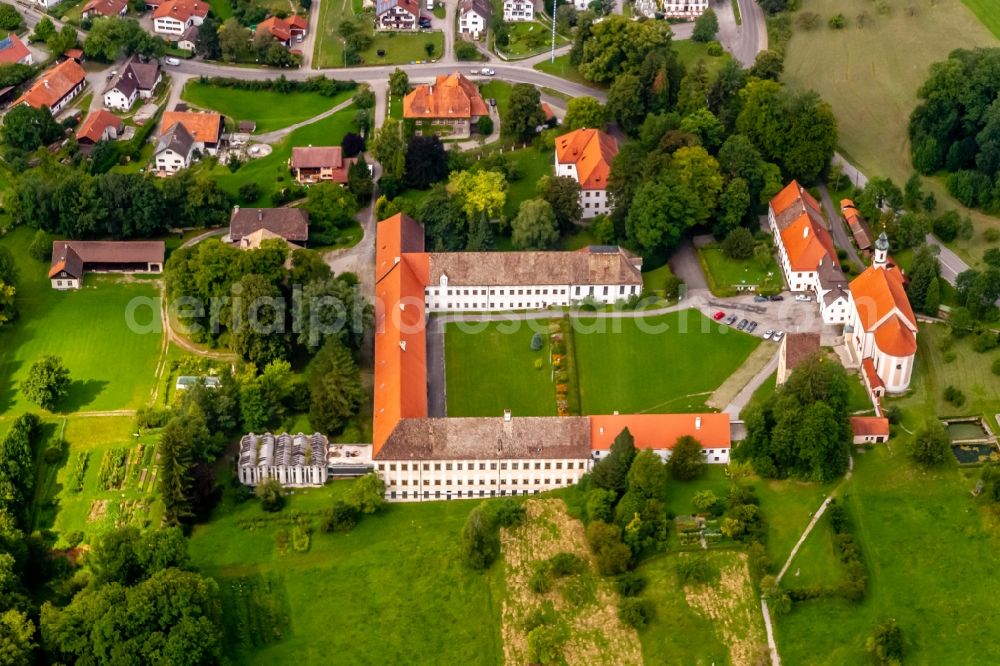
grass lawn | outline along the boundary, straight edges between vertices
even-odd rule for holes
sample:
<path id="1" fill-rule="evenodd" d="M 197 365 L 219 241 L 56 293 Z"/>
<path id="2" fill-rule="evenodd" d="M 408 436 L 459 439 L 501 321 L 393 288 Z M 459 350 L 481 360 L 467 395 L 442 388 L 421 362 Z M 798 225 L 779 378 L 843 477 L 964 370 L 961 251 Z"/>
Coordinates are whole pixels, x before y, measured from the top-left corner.
<path id="1" fill-rule="evenodd" d="M 549 176 L 554 174 L 553 158 L 550 151 L 540 151 L 534 148 L 525 148 L 504 153 L 520 174 L 520 178 L 509 183 L 506 203 L 504 207 L 504 213 L 510 220 L 516 215 L 521 203 L 527 200 L 538 196 L 537 191 L 538 183 L 543 176 Z"/>
<path id="2" fill-rule="evenodd" d="M 381 32 L 375 33 L 372 46 L 360 54 L 364 65 L 382 65 L 405 64 L 438 59 L 442 56 L 444 45 L 443 32 L 439 31 L 413 32 Z M 425 47 L 429 42 L 435 48 L 429 56 Z M 386 51 L 384 56 L 377 55 L 380 49 Z"/>
<path id="3" fill-rule="evenodd" d="M 505 115 L 508 108 L 512 91 L 512 84 L 498 80 L 493 80 L 480 85 L 480 91 L 484 99 L 495 98 L 497 111 L 501 116 Z"/>
<path id="4" fill-rule="evenodd" d="M 547 322 L 543 320 L 539 322 L 516 322 L 481 324 L 463 324 L 451 323 L 446 326 L 445 343 L 446 380 L 449 416 L 501 416 L 505 408 L 520 416 L 556 416 L 555 392 L 549 355 L 548 336 L 544 330 Z M 542 333 L 543 349 L 536 352 L 529 347 L 536 328 Z M 535 368 L 536 360 L 542 360 L 542 368 Z"/>
<path id="5" fill-rule="evenodd" d="M 557 56 L 554 61 L 546 60 L 534 65 L 534 69 L 574 82 L 592 86 L 598 88 L 603 87 L 587 80 L 580 74 L 576 67 L 571 64 L 569 54 Z"/>
<path id="6" fill-rule="evenodd" d="M 949 336 L 945 326 L 940 324 L 920 324 L 917 359 L 911 383 L 910 393 L 905 397 L 889 400 L 887 404 L 897 405 L 904 410 L 905 423 L 911 430 L 927 416 L 982 415 L 996 432 L 998 425 L 994 415 L 1000 412 L 1000 378 L 991 371 L 992 362 L 1000 356 L 1000 349 L 980 354 L 972 349 L 969 339 L 957 340 L 948 352 L 942 352 L 939 342 Z M 958 407 L 944 400 L 943 391 L 949 384 L 959 387 L 968 399 L 963 406 Z"/>
<path id="7" fill-rule="evenodd" d="M 616 410 L 622 413 L 661 413 L 703 411 L 707 398 L 746 358 L 760 342 L 760 338 L 735 332 L 731 328 L 718 325 L 694 310 L 686 310 L 676 313 L 639 319 L 575 319 L 575 338 L 583 414 L 609 414 Z"/>
<path id="8" fill-rule="evenodd" d="M 792 87 L 817 91 L 831 105 L 837 119 L 840 150 L 867 176 L 890 176 L 900 187 L 912 173 L 907 130 L 910 113 L 917 103 L 917 91 L 925 81 L 932 63 L 944 60 L 953 49 L 998 45 L 997 40 L 965 5 L 978 5 L 996 21 L 1000 20 L 993 0 L 976 0 L 963 5 L 962 0 L 893 4 L 889 15 L 883 16 L 874 11 L 870 0 L 802 0 L 799 9 L 820 14 L 821 26 L 809 32 L 795 27 L 787 52 L 782 80 Z M 939 179 L 924 179 L 925 191 L 933 191 L 942 210 L 957 208 L 971 216 L 978 229 L 1000 225 L 996 218 L 962 208 L 948 195 Z M 827 19 L 841 12 L 848 18 L 848 27 L 842 31 L 826 28 Z M 973 241 L 958 241 L 955 248 L 968 256 L 973 249 L 977 261 L 981 251 Z M 864 11 L 870 18 L 863 28 L 857 28 L 856 17 Z M 916 12 L 911 17 L 904 4 L 914 5 Z"/>
<path id="9" fill-rule="evenodd" d="M 757 285 L 760 292 L 781 291 L 784 285 L 781 272 L 773 257 L 768 254 L 768 260 L 765 264 L 756 258 L 741 260 L 730 259 L 718 246 L 705 246 L 697 249 L 698 255 L 709 283 L 712 293 L 718 296 L 730 296 L 738 293 L 737 285 Z"/>
<path id="10" fill-rule="evenodd" d="M 834 550 L 832 529 L 829 522 L 828 514 L 824 514 L 801 547 L 783 581 L 783 586 L 790 589 L 800 589 L 814 587 L 835 587 L 843 577 L 846 571 Z"/>
<path id="11" fill-rule="evenodd" d="M 372 34 L 374 39 L 371 47 L 360 54 L 363 65 L 402 64 L 430 59 L 424 45 L 429 42 L 435 46 L 431 58 L 440 58 L 443 53 L 443 35 L 442 31 L 375 33 L 372 13 L 362 13 L 360 3 L 349 0 L 332 0 L 320 4 L 318 26 L 313 55 L 314 66 L 320 68 L 345 68 L 344 43 L 337 29 L 344 20 L 359 15 L 361 26 Z M 378 54 L 379 49 L 386 51 L 382 58 Z"/>
<path id="12" fill-rule="evenodd" d="M 1000 15 L 995 4 L 992 0 L 962 0 L 963 4 L 971 10 L 977 17 L 993 34 L 998 39 L 1000 39 Z"/>
<path id="13" fill-rule="evenodd" d="M 346 133 L 359 131 L 355 123 L 356 110 L 353 105 L 319 121 L 296 129 L 280 143 L 274 145 L 272 153 L 265 157 L 251 161 L 243 165 L 237 172 L 233 173 L 224 165 L 219 164 L 210 169 L 199 167 L 216 181 L 223 190 L 236 197 L 240 186 L 249 182 L 256 182 L 260 187 L 260 197 L 249 205 L 270 206 L 272 195 L 279 189 L 292 183 L 287 164 L 293 146 L 304 146 L 309 145 L 320 146 L 339 145 Z"/>
<path id="14" fill-rule="evenodd" d="M 510 22 L 510 40 L 507 46 L 500 49 L 505 55 L 516 58 L 530 56 L 545 50 L 551 46 L 551 26 L 536 21 Z M 556 39 L 556 47 L 562 46 L 568 42 L 565 38 L 557 34 Z"/>
<path id="15" fill-rule="evenodd" d="M 65 412 L 88 410 L 99 411 L 139 407 L 146 402 L 155 383 L 154 375 L 161 344 L 161 332 L 141 333 L 131 331 L 126 323 L 126 311 L 132 299 L 146 299 L 152 303 L 158 329 L 159 325 L 159 301 L 157 287 L 147 281 L 127 283 L 115 276 L 89 275 L 85 277 L 83 289 L 64 292 L 53 291 L 46 276 L 49 265 L 36 261 L 27 251 L 34 231 L 20 227 L 0 239 L 0 245 L 9 248 L 16 259 L 21 275 L 17 288 L 18 321 L 0 331 L 0 413 L 16 414 L 36 408 L 18 392 L 18 383 L 24 379 L 31 364 L 42 354 L 59 355 L 69 370 L 72 381 L 68 396 L 58 407 Z M 150 307 L 143 306 L 136 309 L 136 323 L 149 323 Z M 99 332 L 92 327 L 99 322 Z"/>
<path id="16" fill-rule="evenodd" d="M 491 594 L 491 575 L 472 571 L 462 564 L 460 533 L 467 514 L 478 502 L 446 502 L 394 504 L 377 516 L 366 516 L 354 531 L 344 535 L 313 531 L 307 553 L 294 550 L 290 542 L 283 554 L 276 543 L 276 532 L 292 532 L 293 526 L 276 522 L 299 510 L 315 529 L 318 512 L 343 495 L 347 482 L 335 482 L 319 489 L 295 490 L 282 514 L 266 515 L 256 501 L 221 506 L 209 524 L 196 527 L 189 544 L 194 562 L 201 570 L 219 581 L 227 627 L 227 651 L 236 663 L 287 663 L 306 664 L 337 663 L 428 663 L 497 664 L 501 662 L 499 601 Z M 269 632 L 280 632 L 282 640 L 265 644 L 264 632 L 254 631 L 259 626 Z M 263 591 L 259 594 L 246 594 L 247 587 Z M 266 610 L 264 605 L 273 602 L 278 610 Z"/>
<path id="17" fill-rule="evenodd" d="M 217 87 L 194 80 L 189 80 L 182 91 L 182 99 L 196 106 L 214 110 L 233 120 L 251 120 L 257 123 L 256 133 L 263 133 L 289 126 L 316 116 L 349 99 L 356 91 L 344 91 L 333 97 L 308 92 L 284 93 L 273 91 L 256 91 Z"/>
<path id="18" fill-rule="evenodd" d="M 399 96 L 395 96 L 390 98 L 387 108 L 387 117 L 399 120 L 403 120 L 403 97 Z"/>
<path id="19" fill-rule="evenodd" d="M 233 16 L 233 10 L 230 0 L 209 0 L 211 11 L 220 24 L 229 18 Z"/>
<path id="20" fill-rule="evenodd" d="M 912 467 L 896 444 L 857 455 L 854 476 L 843 488 L 844 500 L 850 509 L 870 574 L 867 600 L 860 604 L 824 599 L 797 604 L 790 614 L 776 618 L 777 641 L 783 661 L 790 664 L 854 664 L 866 662 L 864 642 L 879 622 L 893 617 L 901 627 L 906 643 L 906 662 L 917 664 L 954 664 L 997 663 L 1000 659 L 1000 637 L 984 628 L 992 625 L 1000 606 L 994 587 L 986 582 L 994 579 L 999 563 L 996 527 L 986 524 L 984 498 L 974 499 L 970 494 L 980 470 L 960 470 L 952 465 L 937 471 L 925 471 Z"/>
<path id="21" fill-rule="evenodd" d="M 707 51 L 709 43 L 697 42 L 690 39 L 672 41 L 672 47 L 687 70 L 691 70 L 700 62 L 704 63 L 710 76 L 713 76 L 732 56 L 724 50 L 721 56 L 710 56 Z"/>

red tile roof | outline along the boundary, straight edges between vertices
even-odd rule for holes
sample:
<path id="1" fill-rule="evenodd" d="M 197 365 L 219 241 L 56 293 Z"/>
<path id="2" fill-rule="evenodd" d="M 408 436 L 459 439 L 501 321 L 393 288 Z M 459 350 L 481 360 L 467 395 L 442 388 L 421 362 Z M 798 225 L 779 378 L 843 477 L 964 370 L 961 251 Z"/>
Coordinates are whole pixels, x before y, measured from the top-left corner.
<path id="1" fill-rule="evenodd" d="M 0 64 L 14 64 L 19 62 L 31 54 L 21 39 L 14 33 L 10 33 L 6 38 L 0 41 Z"/>
<path id="2" fill-rule="evenodd" d="M 905 291 L 903 277 L 898 268 L 870 266 L 850 283 L 850 289 L 864 329 L 869 332 L 890 313 L 895 310 L 916 328 L 916 320 Z"/>
<path id="3" fill-rule="evenodd" d="M 24 103 L 35 108 L 40 108 L 44 106 L 51 107 L 63 99 L 75 88 L 84 82 L 87 74 L 76 60 L 65 60 L 46 71 L 32 84 L 31 88 L 16 101 L 13 106 Z"/>
<path id="4" fill-rule="evenodd" d="M 598 129 L 579 129 L 556 138 L 556 157 L 561 164 L 576 164 L 578 180 L 582 190 L 606 190 L 612 162 L 618 151 L 617 141 L 608 134 Z"/>
<path id="5" fill-rule="evenodd" d="M 163 264 L 165 253 L 164 241 L 53 241 L 52 262 L 49 277 L 56 275 L 60 270 L 65 270 L 76 261 L 83 263 L 104 264 L 135 264 L 150 263 Z"/>
<path id="6" fill-rule="evenodd" d="M 105 110 L 100 110 L 90 113 L 80 127 L 76 135 L 78 140 L 88 139 L 91 143 L 96 143 L 102 139 L 105 130 L 109 127 L 115 127 L 119 132 L 123 129 L 124 123 L 122 119 Z"/>
<path id="7" fill-rule="evenodd" d="M 332 169 L 331 180 L 336 183 L 346 184 L 348 180 L 348 172 L 351 166 L 357 162 L 357 158 L 343 158 L 341 147 L 337 146 L 323 147 L 310 147 L 294 147 L 289 164 L 292 169 Z"/>
<path id="8" fill-rule="evenodd" d="M 176 123 L 180 123 L 196 140 L 209 144 L 214 144 L 218 142 L 221 134 L 223 122 L 222 116 L 218 113 L 210 112 L 175 111 L 166 111 L 163 115 L 160 131 L 161 137 Z"/>
<path id="9" fill-rule="evenodd" d="M 890 433 L 890 426 L 888 418 L 882 417 L 860 416 L 853 416 L 849 418 L 853 435 L 856 437 L 863 436 L 879 436 L 888 437 Z"/>
<path id="10" fill-rule="evenodd" d="M 678 438 L 689 435 L 698 440 L 704 448 L 730 448 L 730 419 L 727 413 L 704 413 L 700 414 L 634 414 L 600 415 L 591 416 L 591 448 L 595 450 L 608 450 L 617 436 L 627 427 L 635 440 L 635 447 L 643 449 L 672 449 Z"/>
<path id="11" fill-rule="evenodd" d="M 875 342 L 878 348 L 886 354 L 896 357 L 906 357 L 914 354 L 917 349 L 916 337 L 914 333 L 899 316 L 894 314 L 877 326 L 875 333 Z"/>
<path id="12" fill-rule="evenodd" d="M 185 23 L 193 16 L 197 16 L 203 18 L 207 16 L 209 12 L 209 5 L 199 0 L 168 0 L 157 7 L 153 14 L 153 19 L 165 18 L 169 17 Z"/>
<path id="13" fill-rule="evenodd" d="M 127 5 L 126 0 L 90 0 L 84 6 L 81 12 L 82 16 L 91 13 L 106 17 L 110 17 L 119 15 L 126 9 Z"/>
<path id="14" fill-rule="evenodd" d="M 862 370 L 866 378 L 868 384 L 872 390 L 879 388 L 884 388 L 884 384 L 882 380 L 878 375 L 871 357 L 868 357 L 862 360 Z"/>
<path id="15" fill-rule="evenodd" d="M 417 85 L 403 100 L 403 108 L 404 118 L 421 119 L 447 118 L 452 119 L 469 119 L 488 115 L 488 109 L 477 87 L 462 74 L 457 72 L 450 75 L 441 75 L 436 78 L 436 83 L 429 85 L 425 84 Z"/>

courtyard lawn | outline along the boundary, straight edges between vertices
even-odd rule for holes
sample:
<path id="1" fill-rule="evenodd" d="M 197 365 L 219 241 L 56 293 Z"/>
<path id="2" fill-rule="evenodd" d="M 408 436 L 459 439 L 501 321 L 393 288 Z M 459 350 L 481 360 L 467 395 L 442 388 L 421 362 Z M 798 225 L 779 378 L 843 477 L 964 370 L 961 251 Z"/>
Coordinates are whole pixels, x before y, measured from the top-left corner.
<path id="1" fill-rule="evenodd" d="M 509 57 L 516 58 L 527 57 L 546 50 L 551 46 L 551 25 L 545 25 L 537 21 L 527 21 L 509 23 L 510 29 L 510 40 L 507 46 L 496 49 Z M 556 34 L 556 47 L 562 46 L 567 43 L 566 38 Z"/>
<path id="2" fill-rule="evenodd" d="M 282 93 L 275 91 L 254 91 L 220 87 L 204 84 L 197 80 L 189 80 L 183 89 L 182 99 L 196 106 L 214 110 L 235 121 L 251 120 L 257 123 L 256 133 L 263 133 L 293 125 L 318 115 L 349 99 L 356 91 L 344 91 L 333 97 L 308 92 Z"/>
<path id="3" fill-rule="evenodd" d="M 496 108 L 501 117 L 505 114 L 509 104 L 512 91 L 512 84 L 498 80 L 492 80 L 479 86 L 481 94 L 484 99 L 494 98 L 496 101 Z"/>
<path id="4" fill-rule="evenodd" d="M 419 32 L 375 32 L 372 46 L 360 53 L 363 65 L 396 65 L 435 60 L 440 59 L 443 53 L 444 43 L 443 31 L 421 31 Z M 429 42 L 434 48 L 429 56 L 426 50 L 426 46 Z M 378 50 L 384 50 L 384 56 L 378 56 Z"/>
<path id="5" fill-rule="evenodd" d="M 506 408 L 518 416 L 552 416 L 556 414 L 555 392 L 549 355 L 548 336 L 545 331 L 546 319 L 536 322 L 517 322 L 481 324 L 447 324 L 445 336 L 445 368 L 448 408 L 448 416 L 501 416 Z M 536 329 L 542 332 L 543 348 L 539 351 L 532 351 L 529 345 Z M 542 360 L 541 368 L 534 367 L 537 360 Z"/>
<path id="6" fill-rule="evenodd" d="M 571 64 L 569 53 L 555 58 L 554 62 L 547 59 L 534 65 L 534 69 L 574 82 L 599 88 L 602 86 L 588 81 L 579 73 L 576 67 Z"/>
<path id="7" fill-rule="evenodd" d="M 542 177 L 554 175 L 554 158 L 551 151 L 543 151 L 531 147 L 505 152 L 506 157 L 516 169 L 520 177 L 508 183 L 507 200 L 504 207 L 504 215 L 511 219 L 516 216 L 521 203 L 527 200 L 538 196 L 537 190 L 538 184 Z"/>
<path id="8" fill-rule="evenodd" d="M 917 102 L 917 92 L 926 80 L 931 63 L 945 60 L 952 49 L 999 45 L 996 38 L 960 0 L 893 4 L 888 15 L 877 14 L 870 0 L 802 0 L 799 10 L 817 13 L 821 18 L 821 26 L 809 32 L 795 27 L 787 51 L 782 81 L 794 88 L 817 91 L 832 107 L 838 122 L 839 150 L 867 176 L 891 177 L 901 187 L 913 171 L 909 154 L 908 119 Z M 978 230 L 1000 225 L 996 218 L 962 208 L 947 192 L 939 179 L 924 179 L 925 191 L 934 191 L 940 211 L 954 208 L 970 215 Z M 959 240 L 954 245 L 958 251 L 979 261 L 981 250 L 974 241 Z M 996 21 L 1000 20 L 993 0 L 976 0 L 965 4 L 979 6 Z M 827 19 L 840 12 L 849 20 L 844 30 L 827 29 Z M 862 14 L 868 17 L 863 27 L 858 28 L 857 17 Z M 912 5 L 916 10 L 911 16 L 903 4 Z"/>
<path id="9" fill-rule="evenodd" d="M 693 309 L 675 313 L 638 319 L 575 319 L 575 339 L 583 410 L 584 414 L 610 414 L 616 410 L 623 413 L 663 413 L 704 411 L 707 397 L 738 367 L 761 341 L 759 337 L 746 335 L 717 324 Z"/>
<path id="10" fill-rule="evenodd" d="M 1000 377 L 992 373 L 991 366 L 995 359 L 1000 358 L 1000 349 L 980 354 L 974 351 L 968 338 L 957 340 L 949 350 L 943 352 L 940 346 L 942 340 L 948 338 L 948 330 L 944 324 L 921 324 L 918 338 L 918 350 L 909 393 L 906 397 L 889 399 L 886 404 L 899 406 L 904 411 L 904 424 L 912 430 L 928 416 L 982 415 L 989 423 L 994 432 L 998 432 L 998 424 L 994 415 L 1000 412 Z M 950 385 L 959 387 L 966 396 L 966 403 L 959 408 L 943 399 L 943 390 Z"/>
<path id="11" fill-rule="evenodd" d="M 155 373 L 163 333 L 159 330 L 159 295 L 157 287 L 149 281 L 131 282 L 124 278 L 91 274 L 85 277 L 83 289 L 64 292 L 53 291 L 47 278 L 48 264 L 33 259 L 27 250 L 33 235 L 32 229 L 19 228 L 0 238 L 0 245 L 9 248 L 17 261 L 21 276 L 17 286 L 18 321 L 0 330 L 0 412 L 8 416 L 37 408 L 19 393 L 17 384 L 24 379 L 32 363 L 42 354 L 60 355 L 73 380 L 68 395 L 59 405 L 58 410 L 69 413 L 80 410 L 96 411 L 138 408 L 147 401 L 156 382 Z M 147 324 L 154 318 L 156 331 L 147 333 L 133 332 L 126 323 L 126 310 L 135 299 L 143 299 L 135 314 L 136 323 Z"/>
<path id="12" fill-rule="evenodd" d="M 708 51 L 708 43 L 698 42 L 689 39 L 672 41 L 672 48 L 677 54 L 680 61 L 689 72 L 700 62 L 704 64 L 711 78 L 732 56 L 724 50 L 721 56 L 709 56 Z"/>
<path id="13" fill-rule="evenodd" d="M 360 53 L 363 65 L 380 65 L 403 64 L 440 58 L 443 53 L 444 40 L 442 31 L 394 32 L 375 32 L 372 13 L 362 13 L 360 0 L 332 0 L 320 4 L 318 26 L 313 55 L 314 66 L 320 68 L 345 68 L 344 42 L 338 31 L 340 24 L 346 19 L 358 17 L 360 25 L 374 37 L 370 48 Z M 427 42 L 434 44 L 434 51 L 429 58 L 425 48 Z M 377 52 L 381 49 L 385 51 L 385 55 L 380 57 Z"/>
<path id="14" fill-rule="evenodd" d="M 217 181 L 220 188 L 236 198 L 241 185 L 251 182 L 256 183 L 260 186 L 260 195 L 255 202 L 245 202 L 245 205 L 267 206 L 271 204 L 271 197 L 277 191 L 294 183 L 290 175 L 287 163 L 290 157 L 293 146 L 322 146 L 339 145 L 346 132 L 358 132 L 355 120 L 356 108 L 352 105 L 326 118 L 294 130 L 283 140 L 274 146 L 271 155 L 247 162 L 234 174 L 225 165 L 219 164 L 208 170 L 203 165 L 198 167 Z"/>
<path id="15" fill-rule="evenodd" d="M 757 290 L 767 293 L 780 291 L 784 286 L 781 272 L 773 257 L 769 255 L 766 264 L 755 257 L 744 260 L 729 259 L 719 247 L 713 245 L 698 248 L 697 252 L 712 293 L 717 296 L 732 296 L 739 292 L 737 285 L 757 285 Z"/>
<path id="16" fill-rule="evenodd" d="M 990 581 L 995 579 L 1000 560 L 996 546 L 996 524 L 986 522 L 985 497 L 974 499 L 970 493 L 981 470 L 960 470 L 952 465 L 933 472 L 915 468 L 905 457 L 897 442 L 856 455 L 854 477 L 843 486 L 843 497 L 850 510 L 869 571 L 868 597 L 861 604 L 825 599 L 798 603 L 789 614 L 776 619 L 777 643 L 784 663 L 828 665 L 866 662 L 865 642 L 879 622 L 892 617 L 901 626 L 906 644 L 906 662 L 917 664 L 981 664 L 1000 662 L 1000 637 L 988 630 L 1000 609 L 1000 602 Z"/>
<path id="17" fill-rule="evenodd" d="M 312 664 L 331 663 L 452 663 L 492 665 L 502 663 L 499 602 L 491 588 L 492 575 L 472 571 L 462 563 L 460 535 L 467 513 L 479 503 L 458 501 L 391 505 L 381 514 L 367 517 L 349 534 L 326 534 L 318 530 L 318 513 L 343 495 L 348 483 L 338 481 L 318 489 L 296 489 L 281 514 L 265 514 L 256 500 L 238 504 L 227 501 L 216 511 L 210 524 L 195 527 L 189 546 L 195 565 L 219 582 L 226 621 L 227 652 L 238 663 L 265 664 L 281 663 Z M 295 550 L 290 538 L 282 552 L 278 540 L 296 531 L 287 521 L 295 511 L 313 528 L 307 553 Z M 267 643 L 266 633 L 279 633 L 282 639 Z"/>

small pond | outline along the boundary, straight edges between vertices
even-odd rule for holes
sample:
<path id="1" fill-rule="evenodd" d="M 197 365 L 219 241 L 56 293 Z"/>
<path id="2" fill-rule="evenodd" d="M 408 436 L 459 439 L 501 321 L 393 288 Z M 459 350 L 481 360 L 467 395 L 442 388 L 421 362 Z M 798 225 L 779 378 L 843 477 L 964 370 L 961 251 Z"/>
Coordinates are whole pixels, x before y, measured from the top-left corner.
<path id="1" fill-rule="evenodd" d="M 953 453 L 960 464 L 969 464 L 979 462 L 981 457 L 987 457 L 992 453 L 996 453 L 996 447 L 990 444 L 983 443 L 978 444 L 953 445 L 952 448 Z"/>
<path id="2" fill-rule="evenodd" d="M 952 441 L 964 440 L 983 439 L 987 438 L 988 434 L 979 422 L 953 422 L 947 424 L 947 428 L 949 436 Z"/>

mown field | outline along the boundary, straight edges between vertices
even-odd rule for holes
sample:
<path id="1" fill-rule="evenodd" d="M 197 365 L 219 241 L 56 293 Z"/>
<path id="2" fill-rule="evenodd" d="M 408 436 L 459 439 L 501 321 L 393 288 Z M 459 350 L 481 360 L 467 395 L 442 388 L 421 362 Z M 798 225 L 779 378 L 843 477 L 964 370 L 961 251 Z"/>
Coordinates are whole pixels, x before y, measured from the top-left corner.
<path id="1" fill-rule="evenodd" d="M 215 110 L 233 121 L 251 120 L 256 123 L 256 133 L 264 133 L 290 126 L 320 114 L 351 98 L 355 91 L 344 91 L 332 97 L 306 92 L 282 93 L 274 91 L 257 91 L 218 87 L 192 80 L 186 83 L 181 98 L 198 107 Z"/>
<path id="2" fill-rule="evenodd" d="M 777 640 L 784 664 L 827 664 L 866 663 L 865 641 L 879 622 L 894 618 L 904 632 L 907 664 L 953 664 L 996 663 L 1000 660 L 1000 640 L 989 628 L 1000 607 L 992 585 L 999 562 L 997 525 L 988 523 L 982 501 L 973 498 L 969 492 L 975 485 L 980 469 L 960 470 L 953 464 L 934 472 L 915 468 L 905 457 L 897 441 L 856 456 L 855 476 L 841 488 L 842 500 L 851 512 L 869 572 L 868 596 L 860 605 L 831 599 L 802 602 L 777 620 Z M 826 537 L 811 538 L 792 565 L 790 576 L 800 569 L 800 579 L 818 582 L 829 579 Z"/>
<path id="3" fill-rule="evenodd" d="M 320 68 L 345 68 L 344 41 L 337 30 L 344 20 L 358 19 L 364 30 L 369 31 L 373 36 L 372 46 L 360 53 L 363 65 L 407 64 L 412 62 L 440 59 L 443 53 L 444 39 L 442 31 L 390 32 L 374 32 L 372 12 L 362 12 L 362 0 L 334 0 L 320 4 L 320 14 L 313 56 L 313 66 Z M 429 57 L 425 47 L 428 43 L 433 45 L 433 51 Z M 379 50 L 385 51 L 383 56 L 378 55 Z"/>
<path id="4" fill-rule="evenodd" d="M 838 120 L 840 151 L 867 176 L 888 176 L 901 185 L 913 172 L 910 159 L 907 127 L 910 113 L 917 104 L 917 91 L 926 79 L 932 63 L 944 60 L 953 49 L 1000 45 L 995 37 L 960 0 L 936 0 L 932 2 L 889 2 L 889 15 L 878 14 L 870 0 L 804 0 L 798 5 L 801 12 L 813 12 L 821 17 L 820 26 L 810 31 L 796 27 L 787 49 L 783 81 L 796 88 L 816 90 L 831 105 Z M 940 208 L 958 208 L 970 215 L 979 229 L 1000 226 L 1000 220 L 963 208 L 948 195 L 940 181 L 928 180 L 925 185 L 935 193 Z M 842 12 L 849 22 L 844 30 L 828 29 L 827 20 Z M 991 16 L 998 16 L 993 2 L 972 0 Z M 960 241 L 955 246 L 969 258 L 974 242 Z M 858 16 L 866 15 L 863 27 L 858 27 Z"/>
<path id="5" fill-rule="evenodd" d="M 20 272 L 17 296 L 19 320 L 0 330 L 0 413 L 8 417 L 37 407 L 20 395 L 18 385 L 38 357 L 47 354 L 58 355 L 69 370 L 72 382 L 68 395 L 58 406 L 59 412 L 98 411 L 138 408 L 148 400 L 156 380 L 155 371 L 162 340 L 158 290 L 150 280 L 133 280 L 116 276 L 90 274 L 85 277 L 83 289 L 63 292 L 51 289 L 47 274 L 49 266 L 32 258 L 28 250 L 34 231 L 26 228 L 19 228 L 0 238 L 0 244 L 14 253 Z M 131 306 L 136 324 L 152 325 L 152 331 L 132 330 L 125 318 Z"/>

